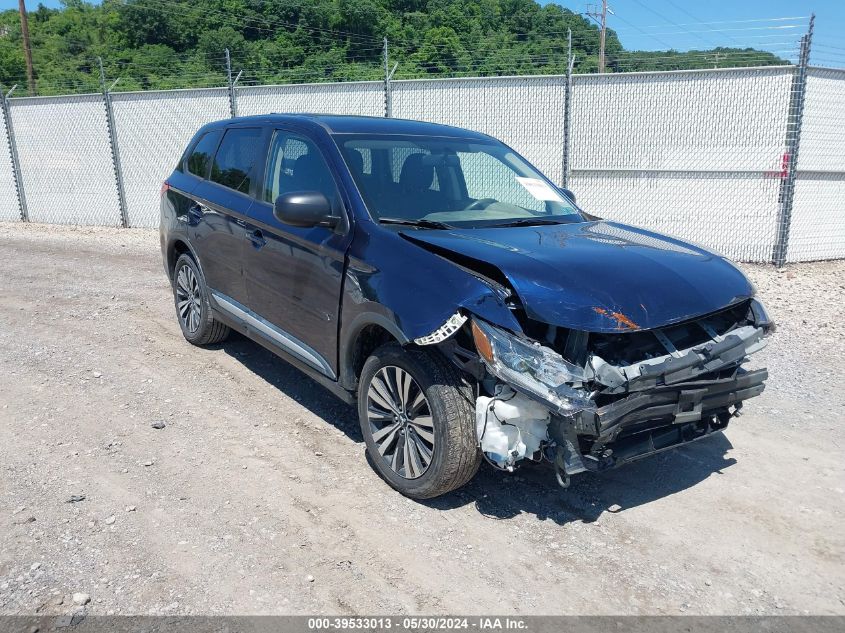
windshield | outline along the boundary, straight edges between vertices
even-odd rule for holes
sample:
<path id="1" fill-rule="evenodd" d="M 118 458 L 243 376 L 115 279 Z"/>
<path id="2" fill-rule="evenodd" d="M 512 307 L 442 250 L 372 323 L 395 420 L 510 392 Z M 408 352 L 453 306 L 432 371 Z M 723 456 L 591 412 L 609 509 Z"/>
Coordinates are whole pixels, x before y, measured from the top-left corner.
<path id="1" fill-rule="evenodd" d="M 378 221 L 418 225 L 424 228 L 441 228 L 437 225 L 468 227 L 506 226 L 581 221 L 581 217 L 575 206 L 540 174 L 515 153 L 500 143 L 414 136 L 376 135 L 337 135 L 336 140 L 372 217 Z"/>

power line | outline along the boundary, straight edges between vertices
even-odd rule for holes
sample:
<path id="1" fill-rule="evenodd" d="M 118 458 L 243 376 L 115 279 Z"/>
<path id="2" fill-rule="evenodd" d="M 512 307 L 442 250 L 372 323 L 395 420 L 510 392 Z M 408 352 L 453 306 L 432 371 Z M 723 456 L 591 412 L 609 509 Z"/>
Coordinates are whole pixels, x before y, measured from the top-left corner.
<path id="1" fill-rule="evenodd" d="M 771 26 L 765 27 L 749 27 L 737 29 L 709 29 L 701 31 L 693 31 L 687 30 L 671 32 L 657 33 L 648 33 L 628 22 L 628 24 L 639 30 L 644 34 L 651 37 L 658 35 L 684 35 L 698 33 L 716 33 L 737 32 L 768 30 L 787 30 L 803 28 L 805 26 L 800 24 Z"/>
<path id="2" fill-rule="evenodd" d="M 401 75 L 445 76 L 466 73 L 499 74 L 511 71 L 526 74 L 563 72 L 566 66 L 565 50 L 558 51 L 548 39 L 556 32 L 542 31 L 500 33 L 492 30 L 487 35 L 493 38 L 498 34 L 511 40 L 515 47 L 502 59 L 489 40 L 483 54 L 476 50 L 460 51 L 461 58 L 424 61 L 415 57 L 420 49 L 420 41 L 407 37 L 390 41 L 391 49 L 406 66 L 399 71 Z M 340 50 L 341 58 L 335 63 L 324 59 L 319 65 L 306 61 L 290 68 L 251 67 L 247 60 L 233 60 L 235 65 L 243 65 L 245 82 L 262 80 L 294 82 L 301 80 L 318 81 L 342 78 L 379 77 L 382 45 L 380 40 L 360 33 L 315 27 L 264 17 L 237 16 L 220 10 L 202 10 L 219 23 L 235 25 L 239 28 L 272 34 L 284 29 L 344 38 L 348 47 Z M 164 87 L 222 87 L 223 54 L 206 54 L 196 50 L 168 55 L 163 65 L 142 56 L 135 60 L 138 49 L 124 51 L 117 59 L 105 64 L 112 74 L 127 78 L 121 86 Z M 601 44 L 601 34 L 592 29 L 573 37 L 575 43 L 590 48 L 600 45 L 602 71 L 610 59 L 617 68 L 697 66 L 715 59 L 716 64 L 742 65 L 783 63 L 774 55 L 781 53 L 794 54 L 795 50 L 744 51 L 728 48 L 715 52 L 686 51 L 664 55 L 641 51 L 606 52 Z M 96 91 L 93 59 L 78 57 L 78 67 L 92 73 L 92 77 L 76 80 L 42 76 L 43 92 L 66 88 Z M 169 4 L 162 0 L 146 0 L 139 5 L 145 10 L 166 16 L 199 10 L 197 5 Z M 661 33 L 649 33 L 612 12 L 603 0 L 606 38 L 607 11 L 643 35 L 664 45 L 669 53 L 674 48 L 657 36 Z M 778 25 L 731 29 L 742 32 L 791 27 L 790 18 L 772 18 Z M 783 33 L 775 35 L 749 35 L 748 38 L 781 38 L 766 44 L 770 50 L 783 44 Z M 445 53 L 451 46 L 425 44 L 436 55 Z M 88 50 L 94 43 L 73 39 L 75 44 Z M 682 26 L 652 11 L 673 26 Z M 740 25 L 744 21 L 727 21 L 731 25 Z M 706 32 L 720 33 L 720 29 L 710 29 Z M 546 52 L 541 54 L 538 42 Z"/>
<path id="3" fill-rule="evenodd" d="M 752 19 L 703 22 L 685 10 L 671 2 L 671 0 L 665 0 L 697 21 L 694 23 L 687 23 L 677 24 L 677 26 L 695 26 L 700 25 L 729 24 L 738 24 L 783 21 L 797 21 L 808 20 L 810 16 L 799 16 Z M 646 25 L 641 28 L 664 28 L 662 23 L 657 25 Z"/>
<path id="4" fill-rule="evenodd" d="M 671 0 L 666 0 L 669 4 L 681 12 L 693 19 L 697 23 L 707 27 L 708 23 L 703 22 L 698 18 L 682 7 L 676 4 Z M 734 42 L 739 44 L 740 42 L 731 36 L 729 34 L 727 37 Z M 677 25 L 680 26 L 690 26 L 688 25 Z"/>
<path id="5" fill-rule="evenodd" d="M 668 23 L 679 28 L 683 28 L 680 25 L 667 18 L 661 13 L 651 8 L 639 0 L 633 0 L 634 2 L 653 14 L 656 15 L 663 20 Z M 698 39 L 702 41 L 707 42 L 704 38 L 697 34 L 695 34 Z"/>
<path id="6" fill-rule="evenodd" d="M 661 40 L 653 34 L 647 33 L 635 25 L 618 15 L 614 14 L 617 19 L 639 31 L 648 37 L 655 40 L 659 42 L 663 45 L 667 47 L 667 49 L 672 49 L 673 47 L 665 42 Z"/>

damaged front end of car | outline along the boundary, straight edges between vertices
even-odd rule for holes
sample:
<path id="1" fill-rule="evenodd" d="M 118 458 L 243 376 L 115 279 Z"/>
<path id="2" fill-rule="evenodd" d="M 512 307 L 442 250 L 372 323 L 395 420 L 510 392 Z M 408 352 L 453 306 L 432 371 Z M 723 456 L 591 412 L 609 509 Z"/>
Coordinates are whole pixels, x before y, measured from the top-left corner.
<path id="1" fill-rule="evenodd" d="M 602 471 L 724 431 L 730 419 L 738 415 L 745 401 L 763 392 L 767 369 L 744 369 L 748 357 L 766 346 L 765 338 L 775 327 L 757 298 L 745 299 L 716 312 L 657 328 L 641 329 L 614 316 L 621 325 L 618 332 L 590 332 L 549 325 L 521 318 L 522 332 L 514 333 L 473 315 L 459 311 L 429 337 L 416 341 L 421 345 L 436 345 L 474 379 L 477 389 L 475 405 L 479 447 L 488 462 L 498 469 L 512 471 L 525 460 L 551 462 L 561 487 L 568 487 L 571 475 L 587 471 Z"/>

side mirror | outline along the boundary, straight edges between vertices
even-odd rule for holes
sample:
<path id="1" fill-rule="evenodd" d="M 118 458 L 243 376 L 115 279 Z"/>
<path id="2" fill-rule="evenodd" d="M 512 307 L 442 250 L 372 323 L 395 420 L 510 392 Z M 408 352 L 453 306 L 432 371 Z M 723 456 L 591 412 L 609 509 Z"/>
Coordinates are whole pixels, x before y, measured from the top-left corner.
<path id="1" fill-rule="evenodd" d="M 576 199 L 575 195 L 570 189 L 564 188 L 559 188 L 560 192 L 573 203 L 576 203 Z"/>
<path id="2" fill-rule="evenodd" d="M 330 202 L 323 193 L 315 191 L 302 191 L 282 194 L 276 199 L 274 207 L 274 215 L 280 222 L 293 226 L 306 228 L 318 226 L 333 228 L 338 224 L 339 220 L 338 216 L 333 216 Z"/>

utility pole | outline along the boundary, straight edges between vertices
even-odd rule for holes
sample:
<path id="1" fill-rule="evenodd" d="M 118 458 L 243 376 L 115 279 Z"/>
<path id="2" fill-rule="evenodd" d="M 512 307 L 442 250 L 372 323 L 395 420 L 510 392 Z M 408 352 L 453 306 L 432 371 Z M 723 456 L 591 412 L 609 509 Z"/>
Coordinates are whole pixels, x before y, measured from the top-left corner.
<path id="1" fill-rule="evenodd" d="M 592 9 L 587 11 L 587 15 L 595 19 L 600 25 L 600 42 L 598 68 L 599 73 L 605 73 L 605 55 L 606 33 L 606 18 L 608 11 L 607 0 L 602 0 L 602 4 L 600 12 L 593 7 L 589 7 Z"/>
<path id="2" fill-rule="evenodd" d="M 602 0 L 601 27 L 599 61 L 599 73 L 605 73 L 605 56 L 606 32 L 607 0 Z"/>
<path id="3" fill-rule="evenodd" d="M 25 4 L 25 0 L 19 0 L 19 9 L 26 66 L 28 84 L 28 88 L 31 95 L 35 95 L 36 87 L 33 68 L 30 39 L 27 15 Z"/>

